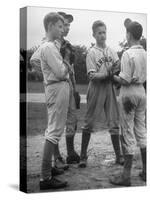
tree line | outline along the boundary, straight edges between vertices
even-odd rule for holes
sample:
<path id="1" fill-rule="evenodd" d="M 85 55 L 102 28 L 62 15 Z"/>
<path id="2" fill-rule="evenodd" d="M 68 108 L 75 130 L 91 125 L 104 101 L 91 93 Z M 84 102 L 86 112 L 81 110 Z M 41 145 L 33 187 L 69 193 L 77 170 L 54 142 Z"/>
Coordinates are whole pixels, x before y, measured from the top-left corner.
<path id="1" fill-rule="evenodd" d="M 78 45 L 74 45 L 76 46 L 73 46 L 75 50 L 75 60 L 74 64 L 75 76 L 77 84 L 87 84 L 88 82 L 88 80 L 86 70 L 86 57 L 88 50 L 85 46 Z M 37 49 L 39 47 L 34 47 L 28 50 L 22 49 L 20 49 L 20 72 L 21 74 L 25 72 L 26 74 L 27 72 L 27 80 L 30 81 L 43 81 L 43 76 L 41 72 L 37 71 L 35 70 L 37 69 L 33 69 L 30 63 L 30 59 L 32 55 Z M 117 52 L 118 55 L 120 59 L 123 53 L 128 47 L 127 43 L 125 40 L 121 42 L 120 41 L 119 45 L 121 48 L 121 50 Z M 141 44 L 146 51 L 147 49 L 147 45 L 146 38 L 142 37 L 140 41 Z M 95 44 L 91 43 L 91 47 Z"/>

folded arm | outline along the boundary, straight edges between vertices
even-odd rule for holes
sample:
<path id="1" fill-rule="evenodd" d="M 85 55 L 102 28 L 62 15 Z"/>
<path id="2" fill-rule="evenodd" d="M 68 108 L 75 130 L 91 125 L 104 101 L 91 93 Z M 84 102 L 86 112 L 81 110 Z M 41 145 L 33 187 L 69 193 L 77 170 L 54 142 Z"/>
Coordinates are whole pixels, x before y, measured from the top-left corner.
<path id="1" fill-rule="evenodd" d="M 45 60 L 53 73 L 55 74 L 56 78 L 60 79 L 61 80 L 66 79 L 66 75 L 68 74 L 70 67 L 70 66 L 67 60 L 63 60 L 58 50 L 54 48 L 47 46 L 41 54 L 42 58 L 43 59 Z"/>

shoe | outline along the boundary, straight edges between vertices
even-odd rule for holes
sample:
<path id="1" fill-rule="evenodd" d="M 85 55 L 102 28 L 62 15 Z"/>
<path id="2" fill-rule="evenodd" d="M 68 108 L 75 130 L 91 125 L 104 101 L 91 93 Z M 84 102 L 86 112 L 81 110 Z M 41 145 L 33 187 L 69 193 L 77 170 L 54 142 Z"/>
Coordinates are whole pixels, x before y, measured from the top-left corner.
<path id="1" fill-rule="evenodd" d="M 55 166 L 55 167 L 52 168 L 51 172 L 52 176 L 55 176 L 60 175 L 64 173 L 64 170 L 62 169 L 60 169 Z"/>
<path id="2" fill-rule="evenodd" d="M 74 153 L 68 156 L 66 160 L 67 164 L 75 164 L 80 162 L 80 157 L 75 151 Z"/>
<path id="3" fill-rule="evenodd" d="M 130 178 L 124 178 L 122 174 L 121 176 L 117 176 L 110 178 L 110 183 L 115 184 L 113 185 L 127 186 L 131 186 L 131 182 Z"/>
<path id="4" fill-rule="evenodd" d="M 144 181 L 146 182 L 146 173 L 142 171 L 142 172 L 139 173 L 140 178 Z"/>
<path id="5" fill-rule="evenodd" d="M 43 180 L 40 181 L 40 190 L 56 189 L 63 188 L 67 186 L 67 182 L 65 181 L 61 181 L 57 179 L 56 180 L 53 176 L 51 179 Z"/>
<path id="6" fill-rule="evenodd" d="M 81 159 L 79 164 L 78 165 L 79 168 L 86 168 L 87 164 L 87 158 L 88 157 L 84 158 Z"/>
<path id="7" fill-rule="evenodd" d="M 55 161 L 55 166 L 59 169 L 68 170 L 69 166 L 70 165 L 66 164 L 65 160 L 61 157 L 58 157 Z"/>
<path id="8" fill-rule="evenodd" d="M 123 165 L 124 165 L 124 158 L 121 154 L 117 159 L 116 157 L 116 164 Z"/>

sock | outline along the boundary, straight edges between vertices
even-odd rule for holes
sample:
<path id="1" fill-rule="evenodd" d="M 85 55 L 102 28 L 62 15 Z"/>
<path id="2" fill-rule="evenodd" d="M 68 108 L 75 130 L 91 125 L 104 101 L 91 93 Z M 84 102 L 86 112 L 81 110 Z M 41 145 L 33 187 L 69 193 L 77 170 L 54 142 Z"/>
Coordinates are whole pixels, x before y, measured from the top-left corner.
<path id="1" fill-rule="evenodd" d="M 141 153 L 142 160 L 143 168 L 143 172 L 146 173 L 146 148 L 142 148 L 140 149 Z"/>
<path id="2" fill-rule="evenodd" d="M 56 144 L 54 150 L 54 159 L 57 160 L 57 158 L 61 157 L 61 155 L 59 149 L 59 144 Z"/>
<path id="3" fill-rule="evenodd" d="M 54 155 L 54 152 L 55 144 L 54 144 L 51 142 L 47 140 L 45 140 L 44 148 L 43 152 L 42 167 L 41 171 L 42 179 L 49 179 L 51 177 L 52 161 L 52 155 Z"/>
<path id="4" fill-rule="evenodd" d="M 117 160 L 119 158 L 121 154 L 120 145 L 120 141 L 119 134 L 115 134 L 113 135 L 112 133 L 111 138 L 111 139 L 113 146 L 114 150 Z"/>
<path id="5" fill-rule="evenodd" d="M 66 141 L 67 151 L 67 155 L 70 156 L 74 153 L 74 135 L 70 135 L 72 136 L 66 136 Z"/>
<path id="6" fill-rule="evenodd" d="M 129 155 L 125 155 L 125 160 L 123 172 L 123 177 L 127 179 L 131 177 L 131 171 L 132 165 L 133 155 L 127 154 Z"/>
<path id="7" fill-rule="evenodd" d="M 84 158 L 88 157 L 87 156 L 87 150 L 90 139 L 91 133 L 89 131 L 85 130 L 83 130 L 82 135 L 82 139 L 81 152 L 81 156 L 80 154 L 81 159 Z"/>

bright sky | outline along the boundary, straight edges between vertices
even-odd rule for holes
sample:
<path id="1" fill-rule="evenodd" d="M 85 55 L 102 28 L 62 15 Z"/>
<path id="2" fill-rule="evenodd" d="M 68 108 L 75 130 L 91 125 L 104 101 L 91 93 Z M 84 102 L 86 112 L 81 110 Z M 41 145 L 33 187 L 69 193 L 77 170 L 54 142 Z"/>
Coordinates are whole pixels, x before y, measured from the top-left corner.
<path id="1" fill-rule="evenodd" d="M 50 12 L 55 12 L 62 11 L 73 15 L 74 19 L 75 20 L 72 22 L 70 27 L 70 31 L 66 39 L 70 41 L 73 45 L 85 45 L 86 47 L 90 47 L 91 43 L 91 42 L 95 42 L 94 38 L 92 36 L 92 28 L 91 30 L 92 25 L 95 20 L 103 20 L 107 27 L 107 44 L 116 50 L 120 49 L 119 48 L 119 42 L 126 38 L 125 37 L 125 29 L 123 24 L 125 19 L 129 18 L 134 21 L 137 21 L 142 24 L 143 28 L 143 34 L 146 38 L 147 36 L 147 18 L 146 14 L 132 13 L 113 12 L 101 11 L 82 10 L 68 9 L 62 9 L 42 7 L 28 7 L 27 13 L 27 49 L 29 49 L 40 44 L 41 43 L 41 39 L 45 36 L 45 33 L 43 25 L 43 19 L 46 14 Z"/>

